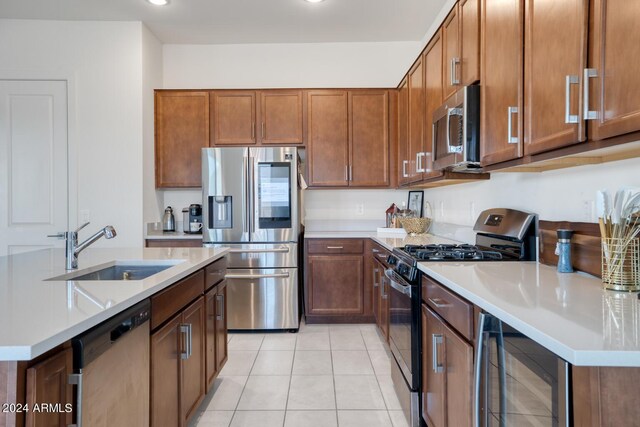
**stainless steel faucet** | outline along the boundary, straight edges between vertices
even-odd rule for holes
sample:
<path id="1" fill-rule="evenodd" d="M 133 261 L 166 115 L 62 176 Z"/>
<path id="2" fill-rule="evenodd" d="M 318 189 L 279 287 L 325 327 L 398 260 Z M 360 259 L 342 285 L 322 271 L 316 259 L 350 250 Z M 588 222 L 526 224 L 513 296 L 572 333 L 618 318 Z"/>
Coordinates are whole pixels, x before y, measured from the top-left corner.
<path id="1" fill-rule="evenodd" d="M 103 236 L 107 239 L 114 238 L 117 234 L 115 228 L 109 225 L 100 230 L 80 244 L 78 244 L 78 232 L 91 223 L 87 222 L 74 231 L 63 232 L 53 235 L 49 235 L 48 237 L 64 238 L 66 241 L 66 270 L 78 269 L 78 254 Z"/>

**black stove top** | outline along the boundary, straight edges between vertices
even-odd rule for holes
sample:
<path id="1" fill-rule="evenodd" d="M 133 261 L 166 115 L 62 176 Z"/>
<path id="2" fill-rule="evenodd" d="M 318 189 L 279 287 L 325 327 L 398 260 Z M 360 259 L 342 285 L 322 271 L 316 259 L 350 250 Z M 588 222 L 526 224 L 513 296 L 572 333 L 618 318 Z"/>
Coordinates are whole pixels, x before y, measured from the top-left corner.
<path id="1" fill-rule="evenodd" d="M 505 256 L 501 252 L 488 248 L 466 244 L 431 244 L 429 245 L 407 245 L 399 249 L 407 254 L 413 259 L 421 261 L 472 260 L 477 261 L 484 260 L 489 261 L 506 260 L 512 258 Z"/>

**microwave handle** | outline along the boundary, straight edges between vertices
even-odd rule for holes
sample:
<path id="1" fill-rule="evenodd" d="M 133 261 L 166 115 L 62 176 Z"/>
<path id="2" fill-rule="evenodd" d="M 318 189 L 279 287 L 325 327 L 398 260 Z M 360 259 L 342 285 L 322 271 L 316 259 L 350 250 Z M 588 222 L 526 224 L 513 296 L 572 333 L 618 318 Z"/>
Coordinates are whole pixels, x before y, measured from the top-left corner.
<path id="1" fill-rule="evenodd" d="M 462 116 L 462 108 L 449 108 L 447 112 L 446 127 L 446 138 L 448 150 L 448 153 L 462 153 L 463 147 L 462 145 L 456 146 L 455 147 L 451 145 L 450 134 L 450 119 L 452 115 Z"/>

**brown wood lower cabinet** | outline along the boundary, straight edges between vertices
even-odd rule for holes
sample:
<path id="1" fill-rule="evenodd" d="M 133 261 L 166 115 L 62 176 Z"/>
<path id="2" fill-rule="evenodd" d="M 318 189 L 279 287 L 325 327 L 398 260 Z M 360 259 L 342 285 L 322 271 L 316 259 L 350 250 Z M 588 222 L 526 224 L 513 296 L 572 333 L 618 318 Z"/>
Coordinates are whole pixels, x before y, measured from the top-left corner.
<path id="1" fill-rule="evenodd" d="M 151 337 L 151 427 L 185 427 L 192 417 L 226 361 L 227 356 L 226 303 L 225 305 L 226 283 L 223 279 L 217 283 L 208 282 L 209 290 L 204 294 L 206 280 L 213 278 L 211 274 L 205 275 L 204 271 L 217 271 L 225 266 L 224 261 L 218 261 L 152 298 L 152 324 L 154 328 Z M 200 292 L 195 298 L 176 306 L 177 295 L 191 292 L 197 279 Z M 160 325 L 154 324 L 153 319 L 169 318 Z"/>
<path id="2" fill-rule="evenodd" d="M 306 318 L 308 323 L 331 322 L 370 322 L 374 320 L 371 304 L 371 284 L 368 279 L 365 287 L 365 277 L 369 278 L 370 268 L 364 266 L 369 264 L 369 259 L 365 260 L 364 251 L 365 241 L 361 239 L 306 239 L 305 244 L 306 263 L 305 276 L 305 290 Z"/>
<path id="3" fill-rule="evenodd" d="M 72 405 L 72 388 L 68 383 L 68 377 L 72 372 L 73 367 L 72 354 L 72 349 L 68 348 L 27 369 L 27 377 L 26 388 L 27 392 L 26 403 L 32 410 L 27 412 L 25 425 L 29 427 L 64 426 L 71 424 L 71 412 L 65 412 L 65 405 Z M 56 412 L 37 412 L 33 410 L 35 404 L 43 404 L 61 404 L 62 411 Z M 0 426 L 2 423 L 2 418 L 0 418 Z"/>
<path id="4" fill-rule="evenodd" d="M 458 426 L 472 426 L 473 352 L 473 346 L 461 337 L 427 306 L 422 304 L 422 342 L 423 377 L 422 408 L 424 421 L 431 427 Z"/>

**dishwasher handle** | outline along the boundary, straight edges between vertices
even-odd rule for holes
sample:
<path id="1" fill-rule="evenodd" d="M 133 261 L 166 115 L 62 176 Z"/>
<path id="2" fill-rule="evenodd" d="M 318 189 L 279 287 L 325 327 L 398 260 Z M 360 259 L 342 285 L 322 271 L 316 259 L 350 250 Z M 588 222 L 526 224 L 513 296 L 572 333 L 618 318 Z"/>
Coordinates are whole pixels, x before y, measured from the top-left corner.
<path id="1" fill-rule="evenodd" d="M 83 384 L 83 375 L 80 371 L 80 373 L 76 373 L 68 375 L 68 385 L 75 385 L 77 389 L 76 392 L 76 399 L 75 412 L 76 420 L 75 424 L 68 425 L 68 427 L 82 427 L 82 406 Z"/>

